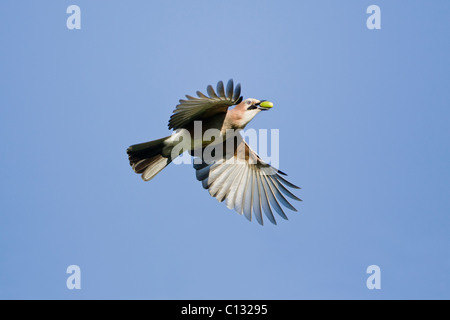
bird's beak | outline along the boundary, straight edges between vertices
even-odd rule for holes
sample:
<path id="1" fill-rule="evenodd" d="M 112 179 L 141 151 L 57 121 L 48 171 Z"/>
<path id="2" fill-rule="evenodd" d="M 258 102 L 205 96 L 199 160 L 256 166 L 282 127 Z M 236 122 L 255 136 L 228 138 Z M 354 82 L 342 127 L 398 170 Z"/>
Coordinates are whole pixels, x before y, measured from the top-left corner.
<path id="1" fill-rule="evenodd" d="M 271 109 L 273 107 L 273 103 L 269 101 L 263 100 L 259 103 L 258 108 L 263 111 Z"/>

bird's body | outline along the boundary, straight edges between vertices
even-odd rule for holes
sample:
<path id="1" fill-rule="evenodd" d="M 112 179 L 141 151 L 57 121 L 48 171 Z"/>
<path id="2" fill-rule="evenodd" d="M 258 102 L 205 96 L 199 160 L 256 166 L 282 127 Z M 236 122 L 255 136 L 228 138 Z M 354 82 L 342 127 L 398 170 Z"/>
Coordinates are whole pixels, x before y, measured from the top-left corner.
<path id="1" fill-rule="evenodd" d="M 209 190 L 211 195 L 222 201 L 227 200 L 227 206 L 246 216 L 250 221 L 253 213 L 259 223 L 263 225 L 262 214 L 262 208 L 271 222 L 276 223 L 272 211 L 273 207 L 283 218 L 287 219 L 279 203 L 295 211 L 297 210 L 286 200 L 283 194 L 295 200 L 301 200 L 286 189 L 285 185 L 294 188 L 298 188 L 280 176 L 285 174 L 263 162 L 241 137 L 238 132 L 243 129 L 260 111 L 268 110 L 274 105 L 268 101 L 253 99 L 242 100 L 239 83 L 234 89 L 233 80 L 229 80 L 226 91 L 221 81 L 217 84 L 217 94 L 212 87 L 208 86 L 207 90 L 209 97 L 197 91 L 198 98 L 186 95 L 187 100 L 181 100 L 169 121 L 169 129 L 175 129 L 174 135 L 145 143 L 134 145 L 127 149 L 131 166 L 136 173 L 140 173 L 145 181 L 150 180 L 185 150 L 195 157 L 194 166 L 198 180 L 202 181 L 203 187 Z M 233 109 L 228 108 L 234 105 Z M 205 152 L 209 149 L 210 153 Z"/>

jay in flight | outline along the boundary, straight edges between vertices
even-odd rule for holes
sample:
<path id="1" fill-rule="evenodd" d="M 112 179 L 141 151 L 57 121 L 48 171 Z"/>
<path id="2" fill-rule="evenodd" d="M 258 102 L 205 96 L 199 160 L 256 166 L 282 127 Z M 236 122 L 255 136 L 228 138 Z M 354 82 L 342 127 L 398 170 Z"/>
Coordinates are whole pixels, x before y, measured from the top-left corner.
<path id="1" fill-rule="evenodd" d="M 216 92 L 210 84 L 207 88 L 207 95 L 197 91 L 197 97 L 186 95 L 186 99 L 180 100 L 169 121 L 168 127 L 176 131 L 171 136 L 148 142 L 130 146 L 127 150 L 128 157 L 132 168 L 135 172 L 141 174 L 143 181 L 149 181 L 184 151 L 188 151 L 194 158 L 194 167 L 197 179 L 202 182 L 203 187 L 208 190 L 211 195 L 221 202 L 225 201 L 228 208 L 233 209 L 251 221 L 253 215 L 259 223 L 263 226 L 263 211 L 270 222 L 277 224 L 273 212 L 275 210 L 283 219 L 288 219 L 281 205 L 293 211 L 297 211 L 285 197 L 300 201 L 288 188 L 300 189 L 284 178 L 286 174 L 261 160 L 257 153 L 252 150 L 239 133 L 256 115 L 262 111 L 270 110 L 273 106 L 272 102 L 250 98 L 243 101 L 240 84 L 234 86 L 233 80 L 229 80 L 225 89 L 222 81 L 218 82 Z M 213 139 L 205 139 L 204 133 L 211 129 L 215 129 L 217 133 Z M 209 157 L 205 155 L 208 148 L 212 150 Z M 183 143 L 183 149 L 177 148 L 178 143 Z M 218 147 L 222 148 L 222 152 L 218 152 Z M 201 135 L 196 134 L 200 129 Z"/>

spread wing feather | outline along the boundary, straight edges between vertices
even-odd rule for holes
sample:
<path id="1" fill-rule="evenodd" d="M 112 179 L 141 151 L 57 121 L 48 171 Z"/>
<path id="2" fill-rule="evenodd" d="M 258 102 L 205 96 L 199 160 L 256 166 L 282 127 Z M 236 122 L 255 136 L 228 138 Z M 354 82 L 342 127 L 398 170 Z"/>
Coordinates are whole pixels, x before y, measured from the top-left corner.
<path id="1" fill-rule="evenodd" d="M 181 99 L 173 112 L 168 124 L 169 129 L 175 129 L 184 128 L 188 125 L 197 120 L 202 120 L 205 115 L 209 117 L 218 113 L 226 112 L 230 106 L 238 104 L 242 101 L 242 97 L 240 96 L 241 88 L 240 84 L 234 87 L 233 79 L 229 80 L 225 89 L 224 85 L 222 81 L 218 82 L 216 92 L 210 84 L 207 88 L 207 92 L 208 96 L 197 90 L 197 98 L 186 94 L 186 99 Z"/>
<path id="2" fill-rule="evenodd" d="M 239 214 L 243 214 L 247 219 L 252 220 L 253 216 L 263 226 L 263 212 L 269 221 L 276 225 L 276 221 L 273 210 L 284 219 L 288 219 L 281 205 L 282 205 L 293 211 L 297 211 L 285 197 L 286 196 L 295 200 L 302 201 L 290 191 L 286 188 L 300 189 L 299 188 L 281 176 L 282 172 L 262 161 L 259 157 L 239 135 L 234 148 L 231 152 L 225 149 L 224 156 L 209 163 L 194 164 L 197 179 L 202 182 L 203 187 L 208 190 L 210 194 L 221 202 L 225 201 L 228 208 L 236 210 Z M 226 142 L 223 147 L 226 148 Z"/>

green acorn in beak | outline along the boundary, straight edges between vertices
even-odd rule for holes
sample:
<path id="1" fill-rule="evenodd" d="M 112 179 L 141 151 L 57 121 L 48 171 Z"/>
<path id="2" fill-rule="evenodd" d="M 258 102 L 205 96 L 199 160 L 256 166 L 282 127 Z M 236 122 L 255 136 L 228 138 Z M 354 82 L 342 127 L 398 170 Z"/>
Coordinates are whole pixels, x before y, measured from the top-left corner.
<path id="1" fill-rule="evenodd" d="M 273 103 L 269 101 L 265 101 L 265 100 L 261 102 L 260 101 L 259 108 L 262 110 L 268 110 L 272 108 L 273 107 Z"/>

